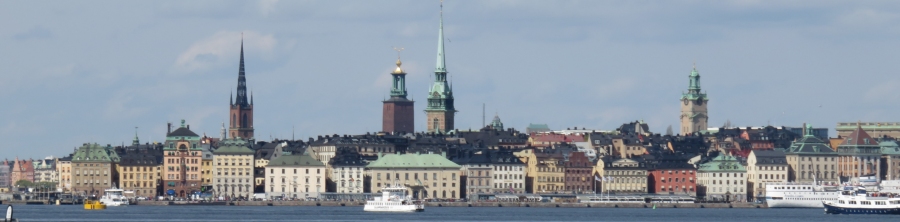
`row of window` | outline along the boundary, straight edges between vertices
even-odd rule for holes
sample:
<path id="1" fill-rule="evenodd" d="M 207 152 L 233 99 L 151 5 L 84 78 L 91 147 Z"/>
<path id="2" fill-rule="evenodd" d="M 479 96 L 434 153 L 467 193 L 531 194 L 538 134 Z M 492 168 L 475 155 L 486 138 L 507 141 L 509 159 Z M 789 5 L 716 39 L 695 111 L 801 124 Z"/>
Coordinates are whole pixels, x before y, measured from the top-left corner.
<path id="1" fill-rule="evenodd" d="M 270 168 L 270 174 L 274 174 L 275 173 L 275 169 L 274 168 Z M 286 169 L 281 169 L 281 174 L 286 174 Z M 292 169 L 293 174 L 297 174 L 298 173 L 297 169 Z M 316 174 L 320 174 L 321 173 L 321 169 L 316 169 Z M 310 169 L 305 169 L 305 173 L 308 174 L 310 174 Z"/>
<path id="2" fill-rule="evenodd" d="M 432 177 L 430 177 L 434 180 L 438 180 L 438 176 L 437 173 L 432 173 Z M 413 179 L 418 180 L 419 178 L 419 173 L 413 173 Z M 377 173 L 376 176 L 376 180 L 381 180 L 382 173 Z M 385 173 L 386 179 L 387 180 L 391 180 L 391 174 L 389 173 Z M 422 173 L 424 180 L 430 180 L 427 178 L 429 178 L 427 173 Z M 405 180 L 410 180 L 410 173 L 405 173 Z M 400 173 L 395 173 L 395 177 L 394 178 L 399 180 L 400 178 Z M 451 180 L 456 180 L 456 173 L 452 173 Z M 446 180 L 446 177 L 442 179 Z"/>

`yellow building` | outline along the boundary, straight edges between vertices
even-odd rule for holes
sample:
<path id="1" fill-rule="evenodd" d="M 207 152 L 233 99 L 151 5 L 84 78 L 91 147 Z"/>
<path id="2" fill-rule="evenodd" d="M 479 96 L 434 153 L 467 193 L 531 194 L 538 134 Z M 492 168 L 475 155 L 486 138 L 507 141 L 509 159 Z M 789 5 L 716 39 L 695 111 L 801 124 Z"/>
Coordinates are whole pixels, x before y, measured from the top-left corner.
<path id="1" fill-rule="evenodd" d="M 382 188 L 389 186 L 401 186 L 410 187 L 413 199 L 460 199 L 460 194 L 462 181 L 460 181 L 461 166 L 447 159 L 444 155 L 432 154 L 389 154 L 378 157 L 380 158 L 366 166 L 371 177 L 370 189 L 373 193 L 380 194 Z"/>
<path id="2" fill-rule="evenodd" d="M 59 176 L 59 181 L 57 184 L 57 189 L 64 191 L 62 192 L 67 192 L 71 190 L 72 184 L 72 158 L 71 156 L 65 157 L 58 159 L 56 170 Z"/>
<path id="3" fill-rule="evenodd" d="M 544 150 L 542 151 L 536 151 L 534 154 L 533 162 L 529 162 L 530 171 L 532 171 L 534 176 L 532 179 L 533 189 L 533 193 L 550 193 L 554 192 L 565 191 L 565 170 L 564 159 L 562 153 L 554 152 L 556 150 Z"/>

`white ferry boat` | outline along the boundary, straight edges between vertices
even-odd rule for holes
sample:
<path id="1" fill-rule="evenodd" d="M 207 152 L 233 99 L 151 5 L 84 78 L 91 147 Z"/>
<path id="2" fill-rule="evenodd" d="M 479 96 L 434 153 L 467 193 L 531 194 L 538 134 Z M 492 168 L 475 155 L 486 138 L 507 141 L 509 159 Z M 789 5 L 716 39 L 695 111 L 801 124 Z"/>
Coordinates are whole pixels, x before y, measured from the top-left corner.
<path id="1" fill-rule="evenodd" d="M 420 212 L 424 211 L 424 204 L 420 201 L 413 201 L 410 196 L 406 187 L 396 186 L 394 187 L 386 187 L 382 189 L 382 196 L 377 196 L 372 200 L 367 201 L 364 207 L 364 211 L 373 212 Z"/>
<path id="2" fill-rule="evenodd" d="M 766 202 L 769 208 L 819 208 L 823 207 L 823 201 L 836 201 L 840 195 L 841 187 L 836 185 L 817 185 L 813 183 L 773 183 L 771 184 L 766 184 Z"/>
<path id="3" fill-rule="evenodd" d="M 123 194 L 124 190 L 115 187 L 105 190 L 105 194 L 100 198 L 100 202 L 108 206 L 124 206 L 129 205 L 129 201 Z"/>
<path id="4" fill-rule="evenodd" d="M 900 199 L 895 194 L 879 193 L 868 194 L 865 187 L 859 187 L 852 190 L 843 191 L 837 200 L 833 201 L 823 201 L 824 209 L 825 213 L 834 214 L 900 214 Z"/>

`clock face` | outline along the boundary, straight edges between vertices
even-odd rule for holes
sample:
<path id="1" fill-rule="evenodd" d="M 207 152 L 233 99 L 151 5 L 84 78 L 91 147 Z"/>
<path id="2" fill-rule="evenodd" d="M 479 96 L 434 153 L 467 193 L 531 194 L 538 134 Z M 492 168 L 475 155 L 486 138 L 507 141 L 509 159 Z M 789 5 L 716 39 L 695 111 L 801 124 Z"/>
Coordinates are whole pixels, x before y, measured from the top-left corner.
<path id="1" fill-rule="evenodd" d="M 684 105 L 688 105 L 688 100 L 687 99 L 683 99 L 683 101 Z"/>

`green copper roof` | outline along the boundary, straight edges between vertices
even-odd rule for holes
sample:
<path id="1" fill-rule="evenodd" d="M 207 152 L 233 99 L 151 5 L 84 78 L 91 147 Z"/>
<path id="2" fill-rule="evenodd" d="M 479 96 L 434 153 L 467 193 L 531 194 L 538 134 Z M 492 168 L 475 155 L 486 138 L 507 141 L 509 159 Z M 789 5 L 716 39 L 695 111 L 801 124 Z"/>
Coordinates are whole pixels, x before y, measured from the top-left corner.
<path id="1" fill-rule="evenodd" d="M 444 39 L 443 31 L 442 6 L 441 7 L 440 17 L 439 30 L 439 37 L 438 48 L 436 66 L 435 72 L 443 73 L 447 72 L 445 64 L 444 49 L 443 39 Z"/>
<path id="2" fill-rule="evenodd" d="M 427 107 L 426 107 L 425 111 L 432 111 L 455 112 L 452 89 L 452 87 L 447 80 L 447 72 L 445 62 L 445 54 L 443 41 L 444 37 L 443 32 L 442 9 L 439 27 L 439 37 L 437 57 L 437 62 L 435 72 L 435 81 L 429 90 Z"/>
<path id="3" fill-rule="evenodd" d="M 254 151 L 248 148 L 248 145 L 246 141 L 239 138 L 236 139 L 227 139 L 219 142 L 225 144 L 214 151 L 213 152 L 214 155 L 253 155 Z"/>
<path id="4" fill-rule="evenodd" d="M 836 155 L 836 152 L 831 148 L 829 144 L 822 140 L 812 135 L 813 128 L 810 124 L 806 124 L 806 135 L 791 144 L 791 145 L 787 150 L 786 154 L 832 154 Z"/>
<path id="5" fill-rule="evenodd" d="M 881 148 L 881 153 L 887 155 L 900 155 L 900 147 L 896 141 L 885 141 L 878 144 Z"/>
<path id="6" fill-rule="evenodd" d="M 72 162 L 119 162 L 120 158 L 117 154 L 111 147 L 107 146 L 101 146 L 95 143 L 93 144 L 85 144 L 77 149 L 73 155 Z"/>
<path id="7" fill-rule="evenodd" d="M 702 100 L 707 101 L 709 100 L 706 94 L 701 92 L 700 80 L 700 76 L 698 71 L 694 67 L 689 76 L 689 85 L 688 92 L 683 94 L 681 99 L 694 100 Z"/>
<path id="8" fill-rule="evenodd" d="M 368 168 L 460 168 L 460 166 L 441 155 L 435 154 L 387 154 L 382 156 L 375 161 L 366 166 Z"/>
<path id="9" fill-rule="evenodd" d="M 734 157 L 723 154 L 721 154 L 715 158 L 711 161 L 700 165 L 697 171 L 710 172 L 716 171 L 731 172 L 738 171 L 742 172 L 746 172 L 746 168 L 736 159 Z"/>
<path id="10" fill-rule="evenodd" d="M 267 166 L 325 166 L 325 164 L 315 159 L 308 155 L 304 154 L 302 155 L 283 155 L 275 159 L 270 161 Z"/>

